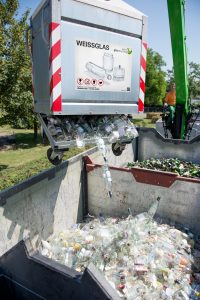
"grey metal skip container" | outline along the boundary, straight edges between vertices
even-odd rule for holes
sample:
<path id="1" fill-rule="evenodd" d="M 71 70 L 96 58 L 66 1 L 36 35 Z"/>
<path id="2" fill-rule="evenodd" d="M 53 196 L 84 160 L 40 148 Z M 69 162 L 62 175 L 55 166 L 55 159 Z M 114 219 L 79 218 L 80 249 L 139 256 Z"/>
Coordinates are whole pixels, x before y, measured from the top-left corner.
<path id="1" fill-rule="evenodd" d="M 143 110 L 146 50 L 147 17 L 131 6 L 120 0 L 43 0 L 31 17 L 32 54 L 33 68 L 34 108 L 36 113 L 50 115 L 88 115 L 133 114 Z"/>

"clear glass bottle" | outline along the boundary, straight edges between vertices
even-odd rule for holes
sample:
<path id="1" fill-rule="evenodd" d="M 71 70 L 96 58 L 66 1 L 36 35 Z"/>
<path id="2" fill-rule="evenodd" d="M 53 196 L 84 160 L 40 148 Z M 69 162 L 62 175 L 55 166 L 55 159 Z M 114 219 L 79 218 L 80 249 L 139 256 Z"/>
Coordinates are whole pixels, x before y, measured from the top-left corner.
<path id="1" fill-rule="evenodd" d="M 57 141 L 65 139 L 62 129 L 61 130 L 60 126 L 52 124 L 53 123 L 49 123 L 48 126 L 48 128 L 51 134 Z"/>
<path id="2" fill-rule="evenodd" d="M 102 78 L 106 77 L 106 73 L 105 69 L 91 62 L 87 62 L 86 65 L 86 69 L 90 72 Z"/>
<path id="3" fill-rule="evenodd" d="M 158 209 L 160 202 L 160 197 L 158 197 L 153 203 L 150 207 L 148 211 L 148 214 L 151 219 L 153 219 L 153 218 L 155 215 Z"/>
<path id="4" fill-rule="evenodd" d="M 125 77 L 125 69 L 121 67 L 121 65 L 119 65 L 119 66 L 114 68 L 113 76 L 113 80 L 116 81 L 124 81 Z"/>
<path id="5" fill-rule="evenodd" d="M 106 53 L 105 51 L 103 58 L 103 68 L 108 72 L 112 72 L 114 63 L 114 58 L 112 53 Z"/>

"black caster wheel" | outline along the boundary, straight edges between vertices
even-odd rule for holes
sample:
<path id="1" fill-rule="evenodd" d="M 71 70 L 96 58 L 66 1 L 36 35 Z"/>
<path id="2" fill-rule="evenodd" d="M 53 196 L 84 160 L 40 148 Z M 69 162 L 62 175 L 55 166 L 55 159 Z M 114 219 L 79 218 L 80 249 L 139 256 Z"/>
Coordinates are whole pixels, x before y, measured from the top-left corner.
<path id="1" fill-rule="evenodd" d="M 113 143 L 112 146 L 112 151 L 115 156 L 120 156 L 124 150 L 125 149 L 125 145 L 120 145 L 116 143 Z"/>
<path id="2" fill-rule="evenodd" d="M 62 157 L 63 155 L 60 156 L 59 154 L 55 155 L 57 154 L 52 150 L 54 149 L 50 148 L 47 150 L 47 157 L 50 162 L 54 165 L 56 166 L 60 164 L 61 164 L 62 160 Z"/>

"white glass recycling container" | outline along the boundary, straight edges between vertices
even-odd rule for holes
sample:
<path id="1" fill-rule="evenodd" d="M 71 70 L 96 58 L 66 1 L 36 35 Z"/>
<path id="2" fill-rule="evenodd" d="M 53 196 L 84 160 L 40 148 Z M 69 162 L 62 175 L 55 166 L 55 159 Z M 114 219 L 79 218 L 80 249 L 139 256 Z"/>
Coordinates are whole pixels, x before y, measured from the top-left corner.
<path id="1" fill-rule="evenodd" d="M 94 115 L 131 114 L 138 113 L 138 103 L 140 87 L 141 59 L 147 36 L 147 17 L 141 12 L 121 0 L 112 0 L 108 1 L 100 0 L 42 0 L 31 18 L 31 41 L 33 69 L 34 107 L 36 113 L 48 115 Z M 118 74 L 124 70 L 125 76 Z"/>

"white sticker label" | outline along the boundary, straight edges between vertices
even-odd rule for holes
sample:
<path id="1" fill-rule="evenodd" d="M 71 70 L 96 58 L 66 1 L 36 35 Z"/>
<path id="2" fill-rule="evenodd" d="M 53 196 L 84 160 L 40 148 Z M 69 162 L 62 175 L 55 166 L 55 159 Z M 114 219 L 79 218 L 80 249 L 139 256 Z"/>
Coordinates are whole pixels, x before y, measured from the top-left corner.
<path id="1" fill-rule="evenodd" d="M 75 87 L 77 90 L 98 91 L 125 92 L 131 92 L 132 65 L 132 58 L 133 52 L 131 48 L 123 46 L 119 46 L 112 44 L 105 43 L 86 40 L 77 39 L 75 42 Z"/>

